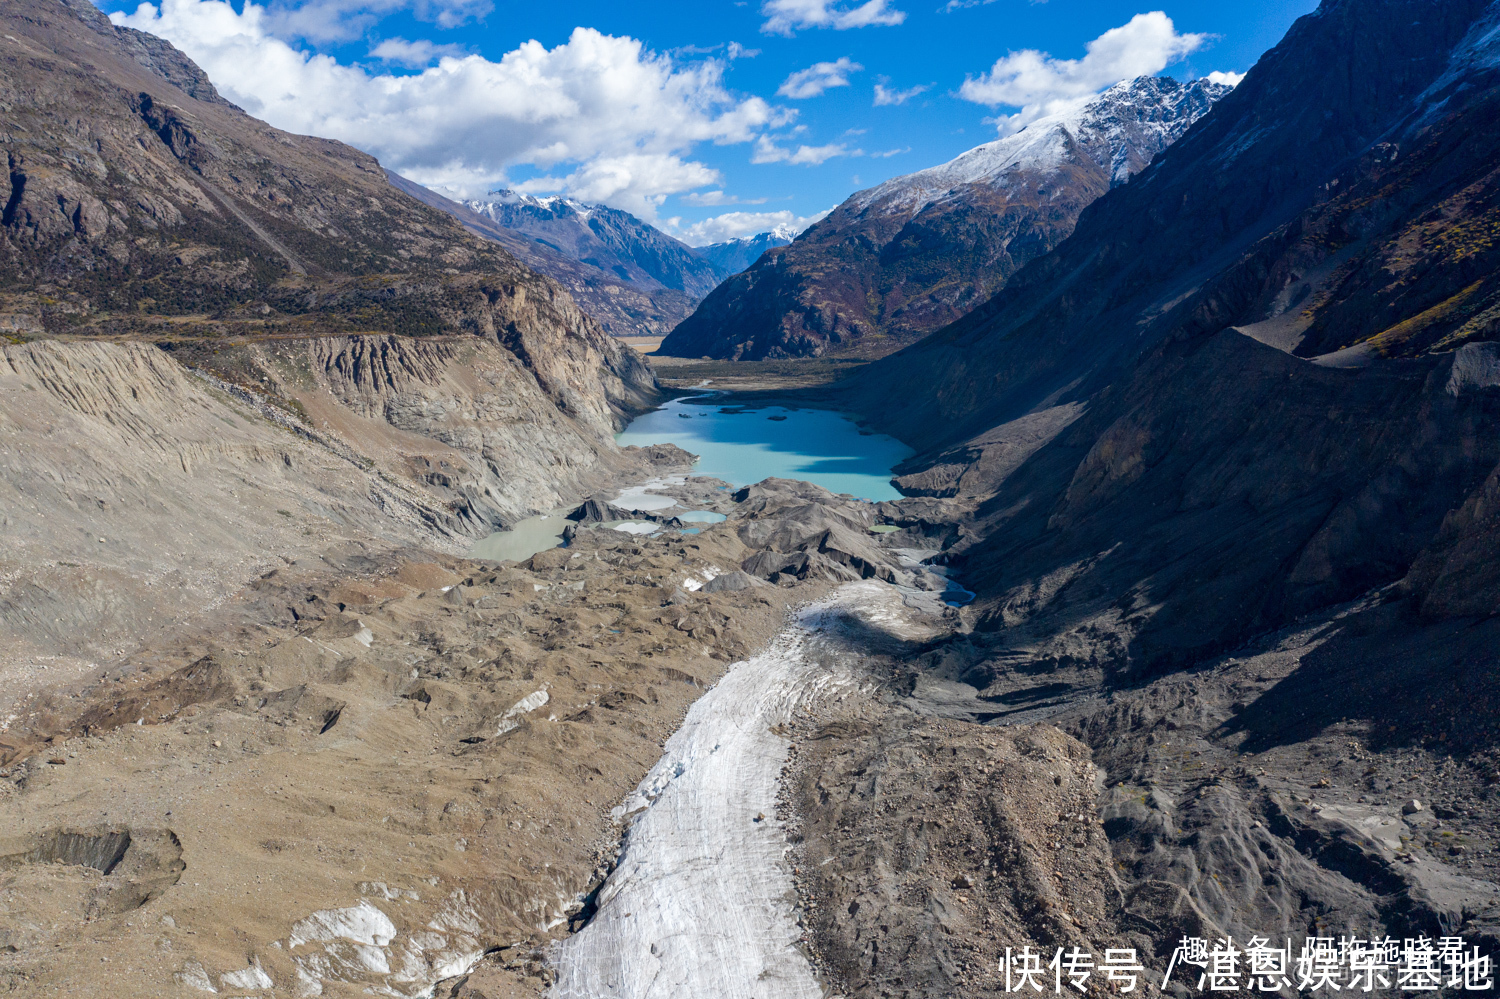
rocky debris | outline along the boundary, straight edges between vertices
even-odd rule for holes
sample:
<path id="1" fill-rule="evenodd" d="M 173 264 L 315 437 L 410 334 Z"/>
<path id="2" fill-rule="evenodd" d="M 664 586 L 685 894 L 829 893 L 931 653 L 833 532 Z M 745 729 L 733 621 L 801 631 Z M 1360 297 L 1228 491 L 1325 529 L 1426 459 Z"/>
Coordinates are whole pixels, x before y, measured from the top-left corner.
<path id="1" fill-rule="evenodd" d="M 644 447 L 628 446 L 623 449 L 626 454 L 638 454 L 653 467 L 670 469 L 689 468 L 697 461 L 699 456 L 692 454 L 673 444 L 655 444 Z M 715 481 L 716 486 L 724 483 Z"/>
<path id="2" fill-rule="evenodd" d="M 640 515 L 632 511 L 613 506 L 609 501 L 599 496 L 592 496 L 579 507 L 567 515 L 567 519 L 585 524 L 594 524 L 632 519 Z"/>
<path id="3" fill-rule="evenodd" d="M 754 588 L 763 584 L 760 579 L 756 576 L 741 570 L 737 570 L 717 575 L 705 583 L 701 589 L 703 593 L 736 592 Z"/>
<path id="4" fill-rule="evenodd" d="M 1034 121 L 1017 133 L 970 150 L 953 161 L 854 194 L 788 246 L 769 250 L 746 270 L 725 280 L 662 342 L 658 354 L 750 360 L 846 353 L 880 357 L 961 317 L 997 292 L 1017 269 L 1067 238 L 1084 207 L 1143 168 L 1231 89 L 1203 79 L 1185 85 L 1168 78 L 1142 77 L 1115 85 L 1085 106 Z"/>
<path id="5" fill-rule="evenodd" d="M 1101 955 L 1105 947 L 1129 946 L 1141 934 L 1121 920 L 1122 892 L 1096 806 L 1096 772 L 1086 747 L 1048 725 L 996 730 L 913 714 L 878 702 L 855 699 L 800 729 L 788 795 L 799 819 L 791 838 L 798 844 L 799 896 L 808 908 L 809 950 L 844 995 L 988 996 L 1005 994 L 998 959 L 1004 948 L 1078 946 Z"/>
<path id="6" fill-rule="evenodd" d="M 733 517 L 738 537 L 751 549 L 761 549 L 740 564 L 745 573 L 774 582 L 819 578 L 834 581 L 875 578 L 890 582 L 909 579 L 909 574 L 901 571 L 899 556 L 884 547 L 870 531 L 874 518 L 869 504 L 837 496 L 811 483 L 771 478 L 735 492 L 736 508 Z"/>
<path id="7" fill-rule="evenodd" d="M 1491 628 L 1458 650 L 1408 615 L 1391 631 L 1391 606 L 1373 605 L 1314 618 L 1182 674 L 1121 690 L 1082 662 L 1064 666 L 1017 659 L 975 666 L 984 651 L 965 635 L 865 658 L 866 675 L 878 681 L 869 697 L 851 699 L 800 725 L 788 796 L 810 937 L 820 970 L 850 995 L 999 995 L 994 964 L 1002 947 L 1135 947 L 1156 982 L 1180 936 L 1303 938 L 1344 934 L 1459 934 L 1485 949 L 1494 947 L 1500 867 L 1493 830 L 1500 817 L 1493 736 L 1486 734 L 1491 684 L 1450 666 L 1473 660 Z M 1470 705 L 1460 725 L 1454 696 Z"/>
<path id="8" fill-rule="evenodd" d="M 818 595 L 819 585 L 788 592 L 757 586 L 688 593 L 686 604 L 671 601 L 682 579 L 745 556 L 731 526 L 646 539 L 586 528 L 570 548 L 549 550 L 521 565 L 475 562 L 413 551 L 391 554 L 338 550 L 270 572 L 225 603 L 207 630 L 174 629 L 128 660 L 76 686 L 34 690 L 7 733 L 34 748 L 4 768 L 0 853 L 10 920 L 0 950 L 0 977 L 19 989 L 156 996 L 174 980 L 250 989 L 266 977 L 278 991 L 310 977 L 329 989 L 383 987 L 417 990 L 438 982 L 467 997 L 532 995 L 546 981 L 543 944 L 566 928 L 619 843 L 608 813 L 646 774 L 689 705 L 735 659 L 745 657 L 780 627 L 788 603 Z M 351 959 L 351 942 L 381 956 L 378 963 Z M 489 949 L 497 956 L 454 980 Z M 67 767 L 45 766 L 54 753 Z"/>
<path id="9" fill-rule="evenodd" d="M 0 609 L 0 625 L 12 640 L 0 654 L 0 684 L 0 703 L 28 687 L 42 661 L 67 670 L 114 658 L 172 625 L 192 620 L 262 573 L 349 541 L 383 550 L 410 543 L 459 552 L 497 527 L 632 474 L 642 477 L 683 453 L 669 448 L 621 453 L 609 445 L 613 416 L 603 401 L 576 399 L 572 416 L 554 405 L 506 349 L 475 337 L 413 339 L 375 336 L 284 341 L 165 351 L 145 344 L 42 341 L 0 347 L 0 417 L 11 429 L 0 463 L 0 505 L 11 546 L 0 558 L 11 587 Z"/>

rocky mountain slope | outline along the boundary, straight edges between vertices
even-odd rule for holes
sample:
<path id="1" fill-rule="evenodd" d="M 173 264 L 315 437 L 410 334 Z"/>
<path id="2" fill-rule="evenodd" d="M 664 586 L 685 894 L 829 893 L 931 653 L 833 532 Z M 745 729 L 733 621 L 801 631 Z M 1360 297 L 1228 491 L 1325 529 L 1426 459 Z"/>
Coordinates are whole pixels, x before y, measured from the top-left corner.
<path id="1" fill-rule="evenodd" d="M 790 226 L 781 225 L 770 231 L 747 237 L 741 237 L 723 242 L 704 245 L 692 248 L 695 253 L 709 261 L 727 276 L 739 273 L 749 267 L 768 249 L 789 245 L 795 239 L 795 233 Z"/>
<path id="2" fill-rule="evenodd" d="M 1073 237 L 971 316 L 863 372 L 844 397 L 881 425 L 931 448 L 901 481 L 909 491 L 981 502 L 966 564 L 991 596 L 984 628 L 1059 663 L 1085 660 L 1104 672 L 1168 669 L 1398 580 L 1450 548 L 1456 510 L 1484 508 L 1480 492 L 1500 458 L 1487 441 L 1496 416 L 1494 348 L 1485 344 L 1495 257 L 1487 197 L 1495 182 L 1493 116 L 1500 74 L 1473 51 L 1494 29 L 1500 9 L 1483 3 L 1435 4 L 1422 0 L 1331 0 L 1297 24 L 1208 118 L 1134 180 L 1086 210 Z M 1479 585 L 1484 577 L 1460 559 L 1453 570 Z M 1478 607 L 1453 595 L 1421 606 Z M 1372 17 L 1390 27 L 1366 35 Z M 1466 519 L 1470 539 L 1487 530 Z"/>
<path id="3" fill-rule="evenodd" d="M 723 284 L 661 346 L 666 354 L 751 359 L 845 352 L 886 353 L 964 315 L 1000 288 L 1019 267 L 1051 250 L 1069 234 L 1083 208 L 1142 169 L 1230 89 L 1203 79 L 1186 85 L 1167 78 L 1145 77 L 1120 83 L 1069 111 L 1033 122 L 1015 134 L 971 150 L 952 161 L 855 194 L 788 246 Z"/>
<path id="4" fill-rule="evenodd" d="M 0 190 L 6 205 L 0 224 L 0 325 L 22 335 L 110 335 L 172 340 L 213 336 L 276 337 L 380 332 L 412 335 L 465 334 L 488 338 L 536 364 L 536 390 L 588 420 L 637 407 L 652 391 L 651 376 L 638 359 L 605 336 L 556 284 L 528 270 L 492 243 L 473 238 L 450 218 L 393 189 L 375 160 L 340 143 L 282 133 L 220 100 L 200 71 L 167 43 L 116 27 L 84 0 L 23 0 L 0 11 L 7 34 L 0 49 L 0 91 L 8 108 L 3 146 L 10 166 Z"/>
<path id="5" fill-rule="evenodd" d="M 378 548 L 423 543 L 450 552 L 534 512 L 550 510 L 618 474 L 646 474 L 649 461 L 617 451 L 611 437 L 623 419 L 656 399 L 655 379 L 639 357 L 604 334 L 556 283 L 529 270 L 497 246 L 391 187 L 376 161 L 341 144 L 280 133 L 226 103 L 187 58 L 159 39 L 114 27 L 89 3 L 28 0 L 0 9 L 0 85 L 6 105 L 6 205 L 0 230 L 0 327 L 11 341 L 0 364 L 0 420 L 9 430 L 0 488 L 7 497 L 4 574 L 13 584 L 0 608 L 11 642 L 1 669 L 45 654 L 76 666 L 199 614 L 279 560 L 307 554 L 332 538 Z"/>
<path id="6" fill-rule="evenodd" d="M 867 372 L 868 395 L 911 440 L 955 441 L 1054 401 L 1086 398 L 1164 340 L 1209 337 L 1232 325 L 1306 357 L 1379 335 L 1409 343 L 1407 320 L 1426 332 L 1406 353 L 1467 327 L 1445 347 L 1482 336 L 1483 324 L 1467 324 L 1487 307 L 1482 280 L 1494 267 L 1488 193 L 1492 184 L 1493 132 L 1481 126 L 1494 108 L 1494 66 L 1471 51 L 1485 39 L 1486 4 L 1475 0 L 1443 5 L 1418 0 L 1340 0 L 1302 19 L 1202 123 L 1131 182 L 1089 206 L 1071 239 L 1015 276 L 1007 288 L 957 323 Z M 1366 15 L 1402 20 L 1403 27 L 1365 36 L 1358 25 Z"/>
<path id="7" fill-rule="evenodd" d="M 968 317 L 858 373 L 839 400 L 926 449 L 898 482 L 916 497 L 881 507 L 898 534 L 936 546 L 978 598 L 962 613 L 973 629 L 960 640 L 891 657 L 886 688 L 897 701 L 855 703 L 804 738 L 801 796 L 815 948 L 849 994 L 1000 994 L 974 972 L 994 925 L 1047 947 L 1128 937 L 1160 973 L 1178 936 L 1306 935 L 1455 933 L 1490 953 L 1500 939 L 1496 703 L 1500 581 L 1490 564 L 1500 536 L 1493 504 L 1500 467 L 1500 352 L 1493 333 L 1495 101 L 1500 98 L 1500 3 L 1421 0 L 1327 0 L 1254 67 L 1240 86 L 1139 176 L 1088 207 L 1072 236 Z M 1019 726 L 1047 719 L 1084 745 L 1099 782 L 1038 815 L 1016 805 L 1028 765 L 1005 742 L 965 746 L 931 717 Z M 1052 762 L 1061 791 L 1084 783 L 1076 745 L 1033 737 L 1025 756 Z M 864 860 L 844 860 L 850 831 L 864 833 Z M 1041 850 L 1026 829 L 1050 822 Z"/>
<path id="8" fill-rule="evenodd" d="M 492 192 L 486 199 L 466 201 L 466 207 L 504 226 L 526 234 L 562 253 L 643 286 L 655 285 L 682 291 L 695 298 L 702 297 L 722 280 L 722 272 L 686 245 L 626 212 L 599 204 L 590 205 L 559 197 L 540 198 L 504 190 Z"/>

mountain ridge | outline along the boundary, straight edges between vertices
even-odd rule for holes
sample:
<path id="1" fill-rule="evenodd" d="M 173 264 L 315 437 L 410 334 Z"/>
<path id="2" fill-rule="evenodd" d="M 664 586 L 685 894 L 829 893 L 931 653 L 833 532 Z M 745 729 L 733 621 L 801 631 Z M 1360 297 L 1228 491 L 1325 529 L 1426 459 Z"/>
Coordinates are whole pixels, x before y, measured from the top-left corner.
<path id="1" fill-rule="evenodd" d="M 1441 6 L 1422 0 L 1371 0 L 1383 16 L 1413 17 L 1405 3 L 1420 12 L 1426 47 L 1390 33 L 1361 36 L 1349 0 L 1336 0 L 1299 20 L 1232 93 L 1139 176 L 1088 206 L 1069 240 L 1016 274 L 1004 290 L 952 325 L 867 370 L 861 391 L 881 400 L 882 418 L 923 442 L 955 441 L 1045 404 L 1087 397 L 1162 338 L 1178 335 L 1209 335 L 1227 326 L 1261 322 L 1299 292 L 1304 271 L 1332 260 L 1334 247 L 1315 233 L 1299 240 L 1318 215 L 1303 215 L 1320 202 L 1337 207 L 1357 175 L 1372 178 L 1347 218 L 1357 229 L 1332 239 L 1347 252 L 1383 222 L 1368 209 L 1380 189 L 1373 180 L 1391 157 L 1376 142 L 1416 111 L 1415 102 L 1438 78 L 1484 3 L 1477 0 Z M 1483 97 L 1454 85 L 1450 97 L 1484 104 Z M 918 397 L 900 388 L 918 378 L 931 379 Z M 1354 66 L 1352 79 L 1336 75 L 1336 65 Z"/>
<path id="2" fill-rule="evenodd" d="M 561 283 L 578 303 L 610 336 L 662 335 L 693 309 L 695 300 L 683 292 L 655 284 L 654 290 L 644 290 L 637 284 L 582 261 L 520 231 L 506 227 L 458 202 L 388 170 L 389 182 L 411 196 L 456 218 L 466 229 L 487 240 L 496 242 L 532 269 Z"/>
<path id="3" fill-rule="evenodd" d="M 725 275 L 709 261 L 697 255 L 692 248 L 627 212 L 601 204 L 589 204 L 558 196 L 538 197 L 507 190 L 496 190 L 485 199 L 473 199 L 463 202 L 470 210 L 512 230 L 523 233 L 576 260 L 587 263 L 646 290 L 669 287 L 697 300 L 712 290 Z"/>
<path id="4" fill-rule="evenodd" d="M 796 233 L 790 225 L 781 224 L 768 231 L 745 237 L 738 237 L 730 240 L 691 248 L 694 252 L 708 260 L 727 276 L 741 272 L 750 266 L 768 249 L 788 245 L 795 240 Z"/>
<path id="5" fill-rule="evenodd" d="M 1231 89 L 1204 79 L 1183 85 L 1169 78 L 1141 77 L 1114 86 L 1004 138 L 976 147 L 949 162 L 856 193 L 792 243 L 720 285 L 663 343 L 662 353 L 750 359 L 858 351 L 886 353 L 964 315 L 989 297 L 1024 263 L 1047 252 L 1069 234 L 1082 208 L 1141 169 Z"/>

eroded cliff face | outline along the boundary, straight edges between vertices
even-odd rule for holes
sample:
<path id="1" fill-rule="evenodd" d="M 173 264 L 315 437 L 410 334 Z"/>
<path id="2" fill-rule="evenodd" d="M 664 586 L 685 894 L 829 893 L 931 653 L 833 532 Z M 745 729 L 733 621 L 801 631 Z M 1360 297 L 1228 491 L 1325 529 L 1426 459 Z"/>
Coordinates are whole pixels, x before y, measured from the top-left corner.
<path id="1" fill-rule="evenodd" d="M 145 344 L 39 342 L 6 346 L 0 366 L 0 488 L 4 495 L 4 575 L 10 582 L 0 615 L 12 640 L 5 653 L 5 669 L 46 659 L 60 665 L 105 659 L 202 616 L 256 575 L 334 544 L 353 543 L 374 550 L 418 544 L 449 552 L 466 551 L 474 540 L 538 511 L 556 509 L 621 474 L 647 475 L 643 459 L 617 451 L 608 438 L 613 415 L 602 397 L 559 378 L 552 395 L 541 390 L 535 370 L 493 341 L 472 337 L 414 339 L 389 336 L 287 340 L 218 349 L 186 346 L 170 352 Z"/>

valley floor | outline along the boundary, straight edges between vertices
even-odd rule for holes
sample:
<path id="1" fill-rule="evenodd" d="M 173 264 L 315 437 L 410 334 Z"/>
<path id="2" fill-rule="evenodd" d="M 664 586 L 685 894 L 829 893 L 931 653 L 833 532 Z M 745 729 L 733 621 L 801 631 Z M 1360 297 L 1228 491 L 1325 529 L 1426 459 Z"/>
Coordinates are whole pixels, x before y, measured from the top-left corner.
<path id="1" fill-rule="evenodd" d="M 304 388 L 328 424 L 324 443 L 290 434 L 221 384 L 153 375 L 162 397 L 118 402 L 114 424 L 56 403 L 65 365 L 44 380 L 27 370 L 0 384 L 0 401 L 96 447 L 90 493 L 57 458 L 58 478 L 11 475 L 12 504 L 6 613 L 30 647 L 16 648 L 0 753 L 0 988 L 20 996 L 249 994 L 500 999 L 525 996 L 986 996 L 1003 994 L 1002 950 L 1132 947 L 1147 970 L 1138 994 L 1152 995 L 1178 938 L 1461 932 L 1476 947 L 1500 945 L 1500 760 L 1492 749 L 1494 621 L 1422 622 L 1383 589 L 1166 674 L 1111 681 L 1089 655 L 1063 659 L 998 645 L 984 606 L 949 607 L 951 569 L 934 565 L 974 536 L 977 503 L 967 496 L 860 503 L 805 483 L 774 479 L 736 491 L 702 478 L 667 487 L 682 507 L 726 515 L 687 534 L 658 509 L 652 535 L 612 531 L 622 488 L 681 463 L 681 452 L 634 453 L 575 479 L 597 492 L 560 547 L 511 563 L 458 555 L 462 521 L 422 536 L 417 491 L 397 521 L 412 537 L 377 543 L 367 466 L 337 456 L 338 441 L 366 425 Z M 432 373 L 366 413 L 453 412 L 461 388 Z M 457 497 L 476 449 L 422 444 L 426 487 Z M 225 575 L 198 581 L 202 600 L 156 562 L 213 545 L 225 551 Z M 158 442 L 151 477 L 115 462 L 107 431 Z M 416 436 L 391 436 L 373 453 L 376 472 L 418 451 Z M 71 669 L 41 670 L 37 650 L 71 641 Z M 244 495 L 242 531 L 207 518 Z M 8 447 L 48 436 L 10 415 Z M 194 537 L 153 555 L 150 541 Z"/>

